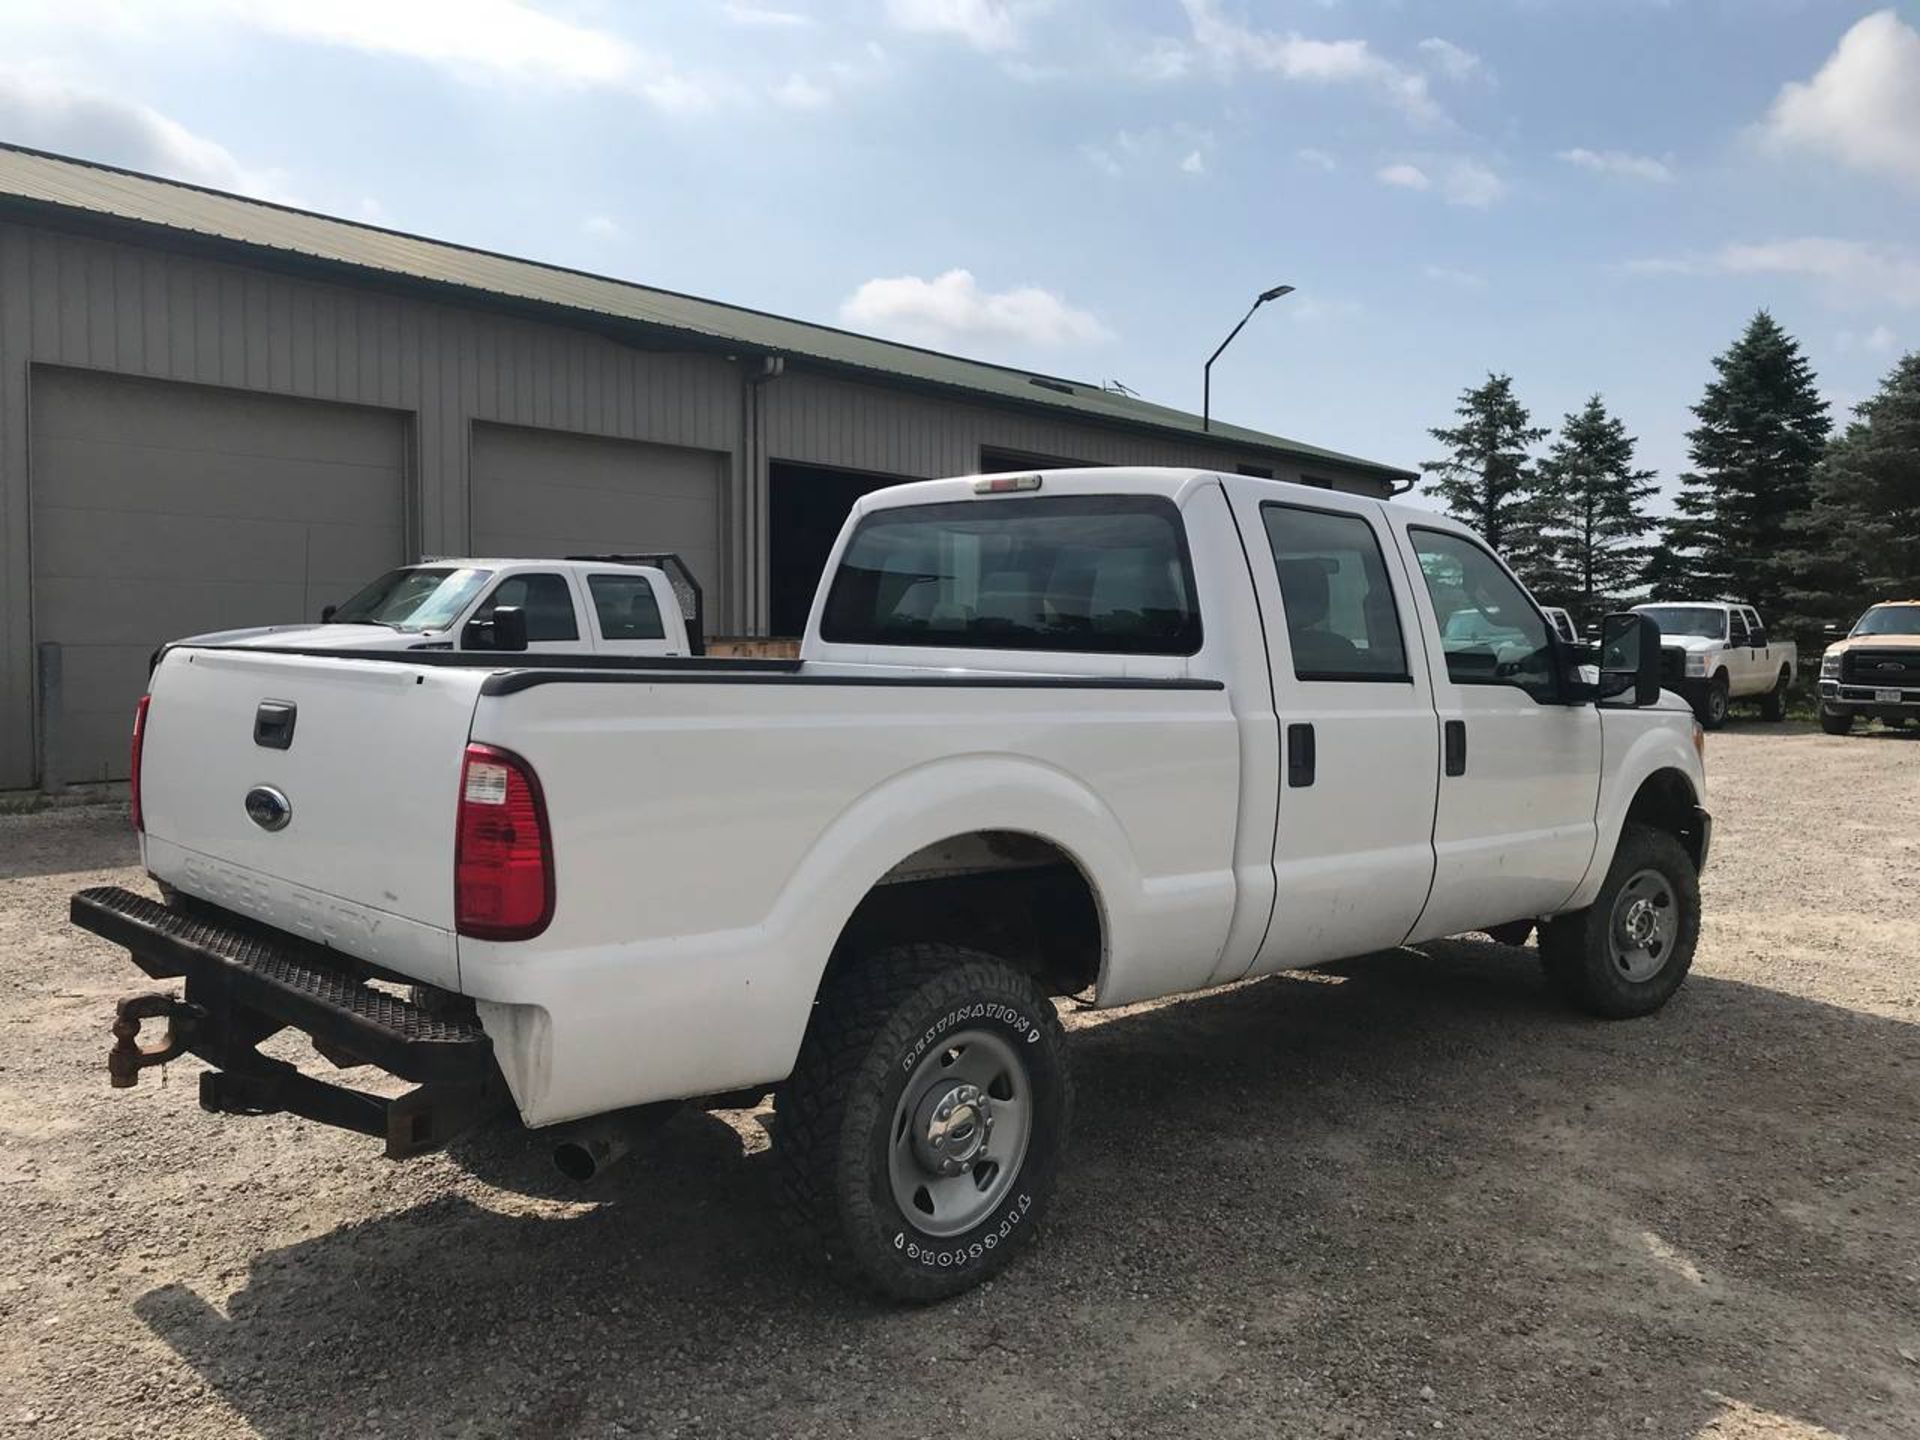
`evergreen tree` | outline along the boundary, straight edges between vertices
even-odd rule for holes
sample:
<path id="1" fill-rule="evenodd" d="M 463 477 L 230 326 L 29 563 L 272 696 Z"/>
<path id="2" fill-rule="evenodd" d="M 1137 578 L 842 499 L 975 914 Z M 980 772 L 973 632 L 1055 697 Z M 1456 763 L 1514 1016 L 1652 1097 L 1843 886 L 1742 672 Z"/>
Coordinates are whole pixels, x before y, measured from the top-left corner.
<path id="1" fill-rule="evenodd" d="M 1484 384 L 1463 391 L 1456 410 L 1460 425 L 1431 429 L 1430 434 L 1452 452 L 1447 457 L 1422 464 L 1432 492 L 1441 499 L 1452 517 L 1472 527 L 1531 585 L 1550 568 L 1542 551 L 1536 474 L 1528 452 L 1548 431 L 1533 427 L 1528 410 L 1514 397 L 1511 376 L 1490 374 Z"/>
<path id="2" fill-rule="evenodd" d="M 1831 445 L 1814 473 L 1814 501 L 1803 526 L 1804 544 L 1791 556 L 1799 579 L 1790 598 L 1798 611 L 1813 618 L 1847 622 L 1875 600 L 1920 596 L 1920 354 L 1908 354 L 1892 368 L 1875 395 L 1855 408 L 1853 421 Z"/>
<path id="3" fill-rule="evenodd" d="M 1583 629 L 1638 583 L 1647 549 L 1637 543 L 1653 526 L 1643 507 L 1655 490 L 1653 471 L 1634 468 L 1636 442 L 1596 393 L 1579 412 L 1568 414 L 1545 460 L 1540 464 L 1540 506 L 1546 551 L 1554 557 L 1556 574 L 1543 588 L 1543 599 L 1566 606 Z"/>
<path id="4" fill-rule="evenodd" d="M 1717 373 L 1693 411 L 1700 423 L 1688 434 L 1693 470 L 1683 477 L 1676 518 L 1668 525 L 1664 543 L 1672 553 L 1661 560 L 1659 570 L 1683 572 L 1690 582 L 1679 586 L 1657 574 L 1648 578 L 1692 598 L 1729 598 L 1751 603 L 1771 622 L 1779 618 L 1794 577 L 1790 543 L 1799 533 L 1812 498 L 1812 474 L 1832 425 L 1809 363 L 1796 342 L 1762 309 L 1739 339 L 1713 362 Z"/>

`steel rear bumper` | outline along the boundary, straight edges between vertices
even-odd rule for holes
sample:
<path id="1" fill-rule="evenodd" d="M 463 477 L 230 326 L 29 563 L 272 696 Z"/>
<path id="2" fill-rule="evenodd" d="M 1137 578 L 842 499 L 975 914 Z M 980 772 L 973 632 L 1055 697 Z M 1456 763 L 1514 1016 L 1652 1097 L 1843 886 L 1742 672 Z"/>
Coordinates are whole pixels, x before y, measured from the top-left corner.
<path id="1" fill-rule="evenodd" d="M 185 977 L 185 996 L 142 994 L 120 1004 L 108 1066 L 115 1087 L 133 1086 L 141 1069 L 191 1052 L 216 1068 L 200 1077 L 200 1106 L 212 1112 L 252 1114 L 286 1112 L 386 1139 L 389 1156 L 404 1156 L 437 1146 L 493 1109 L 503 1095 L 490 1041 L 474 1016 L 436 1014 L 368 983 L 368 971 L 338 953 L 205 905 L 187 912 L 113 886 L 76 893 L 69 908 L 73 924 L 126 948 L 139 968 L 154 978 Z M 393 1100 L 321 1081 L 286 1062 L 258 1054 L 259 1043 L 287 1028 L 306 1033 L 323 1056 L 342 1068 L 370 1065 L 418 1086 Z M 139 1044 L 141 1021 L 165 1019 L 168 1035 L 157 1047 Z"/>

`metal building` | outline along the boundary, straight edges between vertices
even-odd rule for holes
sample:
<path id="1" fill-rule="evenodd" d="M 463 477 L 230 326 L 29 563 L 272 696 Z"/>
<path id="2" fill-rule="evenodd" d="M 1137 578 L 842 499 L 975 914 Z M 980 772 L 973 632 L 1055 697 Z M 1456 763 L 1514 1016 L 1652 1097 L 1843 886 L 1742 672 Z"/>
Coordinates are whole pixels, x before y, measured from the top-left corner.
<path id="1" fill-rule="evenodd" d="M 69 781 L 123 777 L 129 719 L 151 649 L 164 639 L 217 628 L 308 619 L 382 570 L 424 553 L 555 554 L 622 549 L 679 550 L 704 580 L 714 632 L 796 634 L 831 538 L 858 493 L 903 479 L 1057 463 L 1196 464 L 1386 495 L 1414 478 L 1406 471 L 1198 417 L 1084 384 L 953 357 L 744 309 L 429 240 L 43 153 L 0 146 L 0 788 L 31 786 L 47 767 Z"/>

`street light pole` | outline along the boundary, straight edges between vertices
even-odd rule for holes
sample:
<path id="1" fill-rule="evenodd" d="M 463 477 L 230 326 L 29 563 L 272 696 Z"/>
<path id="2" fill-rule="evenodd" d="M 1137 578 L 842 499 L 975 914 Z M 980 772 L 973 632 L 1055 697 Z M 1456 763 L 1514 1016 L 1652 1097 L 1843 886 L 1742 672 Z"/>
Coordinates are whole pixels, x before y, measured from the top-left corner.
<path id="1" fill-rule="evenodd" d="M 1262 292 L 1257 298 L 1246 314 L 1221 343 L 1203 367 L 1203 431 L 1210 431 L 1210 374 L 1212 366 L 1261 305 L 1293 293 L 1295 286 L 1281 285 Z"/>

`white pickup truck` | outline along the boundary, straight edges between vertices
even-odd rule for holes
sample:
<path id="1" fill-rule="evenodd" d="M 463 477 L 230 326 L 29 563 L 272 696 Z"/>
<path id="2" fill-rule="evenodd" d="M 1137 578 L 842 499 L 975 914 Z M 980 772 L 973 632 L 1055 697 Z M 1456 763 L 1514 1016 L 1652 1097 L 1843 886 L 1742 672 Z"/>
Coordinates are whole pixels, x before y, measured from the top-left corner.
<path id="1" fill-rule="evenodd" d="M 1770 640 L 1759 614 L 1750 606 L 1726 602 L 1643 603 L 1634 612 L 1651 617 L 1662 632 L 1664 684 L 1685 696 L 1706 728 L 1717 729 L 1725 724 L 1732 700 L 1758 699 L 1764 719 L 1777 722 L 1785 717 L 1787 695 L 1797 670 L 1797 648 L 1793 641 Z"/>
<path id="2" fill-rule="evenodd" d="M 217 1113 L 289 1112 L 383 1136 L 395 1156 L 440 1143 L 504 1092 L 524 1125 L 553 1127 L 583 1172 L 612 1147 L 608 1113 L 663 1100 L 774 1094 L 782 1203 L 812 1246 L 891 1296 L 929 1300 L 990 1275 L 1033 1230 L 1053 1189 L 1071 1108 L 1068 1056 L 1053 997 L 1117 1006 L 1465 932 L 1540 928 L 1540 959 L 1555 991 L 1600 1017 L 1643 1016 L 1672 996 L 1692 962 L 1709 834 L 1700 727 L 1658 683 L 1658 635 L 1638 616 L 1609 616 L 1599 654 L 1567 648 L 1500 560 L 1464 528 L 1426 511 L 1254 478 L 1187 471 L 1105 469 L 931 481 L 866 495 L 838 539 L 797 661 L 665 660 L 619 669 L 589 657 L 347 652 L 252 641 L 166 650 L 135 725 L 133 800 L 145 863 L 166 903 L 111 888 L 76 895 L 72 918 L 186 989 L 123 1001 L 108 1064 L 116 1085 L 185 1049 L 209 1061 L 199 1099 Z M 323 1056 L 418 1082 L 402 1099 L 382 1100 L 257 1053 L 259 1040 L 286 1026 L 308 1033 Z M 143 1047 L 141 1020 L 165 1019 L 169 1034 Z"/>
<path id="3" fill-rule="evenodd" d="M 227 644 L 268 638 L 276 646 L 309 646 L 338 650 L 534 652 L 542 655 L 687 656 L 702 652 L 700 586 L 676 555 L 585 556 L 556 559 L 440 558 L 388 571 L 338 606 L 327 606 L 319 626 L 273 626 L 196 636 L 178 643 L 192 645 Z"/>

